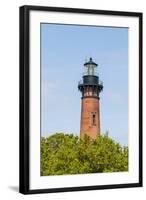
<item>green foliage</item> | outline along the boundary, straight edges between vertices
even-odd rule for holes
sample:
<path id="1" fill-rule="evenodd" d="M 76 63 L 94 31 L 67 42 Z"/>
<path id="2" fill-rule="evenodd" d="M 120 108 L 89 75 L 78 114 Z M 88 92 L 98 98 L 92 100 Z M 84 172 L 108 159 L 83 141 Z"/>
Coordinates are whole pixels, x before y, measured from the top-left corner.
<path id="1" fill-rule="evenodd" d="M 80 141 L 79 137 L 72 134 L 57 133 L 47 138 L 41 138 L 41 175 L 44 176 L 51 175 L 74 174 L 94 173 L 109 172 L 117 172 L 128 171 L 128 147 L 123 147 L 118 143 L 117 143 L 106 135 L 100 136 L 95 140 L 92 140 L 89 136 L 85 135 L 84 139 Z"/>

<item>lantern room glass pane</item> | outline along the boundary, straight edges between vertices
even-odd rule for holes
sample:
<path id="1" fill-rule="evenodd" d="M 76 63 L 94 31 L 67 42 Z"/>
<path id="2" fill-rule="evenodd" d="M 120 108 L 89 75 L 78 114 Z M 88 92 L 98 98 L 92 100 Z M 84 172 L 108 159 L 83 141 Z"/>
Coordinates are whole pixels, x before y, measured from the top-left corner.
<path id="1" fill-rule="evenodd" d="M 87 75 L 96 75 L 96 69 L 94 65 L 88 65 L 90 66 L 86 66 L 85 73 Z"/>

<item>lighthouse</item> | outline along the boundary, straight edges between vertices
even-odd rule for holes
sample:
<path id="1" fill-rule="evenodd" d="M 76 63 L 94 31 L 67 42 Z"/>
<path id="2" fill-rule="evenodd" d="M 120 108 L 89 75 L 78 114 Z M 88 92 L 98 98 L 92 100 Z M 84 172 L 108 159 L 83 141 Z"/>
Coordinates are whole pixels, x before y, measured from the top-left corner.
<path id="1" fill-rule="evenodd" d="M 96 71 L 98 64 L 96 64 L 90 57 L 89 61 L 84 64 L 84 71 L 83 76 L 81 81 L 79 81 L 78 88 L 80 91 L 82 95 L 81 100 L 81 112 L 80 131 L 80 138 L 83 139 L 85 135 L 85 134 L 89 136 L 91 137 L 89 138 L 96 139 L 100 134 L 100 106 L 99 102 L 100 98 L 99 95 L 100 93 L 103 89 L 103 85 L 101 81 L 100 82 L 99 77 Z"/>

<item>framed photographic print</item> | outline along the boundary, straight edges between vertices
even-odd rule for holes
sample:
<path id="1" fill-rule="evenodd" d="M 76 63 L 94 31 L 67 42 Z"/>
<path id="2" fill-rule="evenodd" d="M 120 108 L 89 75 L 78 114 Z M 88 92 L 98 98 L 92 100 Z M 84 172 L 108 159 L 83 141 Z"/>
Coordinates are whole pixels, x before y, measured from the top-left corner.
<path id="1" fill-rule="evenodd" d="M 138 187 L 142 186 L 142 13 L 132 12 L 113 11 L 50 7 L 32 6 L 22 6 L 20 9 L 20 192 L 24 194 L 58 192 L 134 187 Z"/>

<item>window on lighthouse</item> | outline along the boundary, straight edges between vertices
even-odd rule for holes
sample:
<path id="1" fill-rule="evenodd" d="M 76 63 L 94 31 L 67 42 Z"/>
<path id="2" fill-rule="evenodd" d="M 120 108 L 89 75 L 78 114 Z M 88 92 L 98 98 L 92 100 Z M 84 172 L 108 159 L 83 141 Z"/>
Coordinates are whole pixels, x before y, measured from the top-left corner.
<path id="1" fill-rule="evenodd" d="M 94 113 L 92 116 L 92 125 L 96 125 L 96 115 Z"/>
<path id="2" fill-rule="evenodd" d="M 94 75 L 94 66 L 90 65 L 89 67 L 88 65 L 88 75 Z"/>

